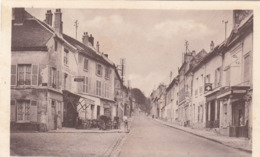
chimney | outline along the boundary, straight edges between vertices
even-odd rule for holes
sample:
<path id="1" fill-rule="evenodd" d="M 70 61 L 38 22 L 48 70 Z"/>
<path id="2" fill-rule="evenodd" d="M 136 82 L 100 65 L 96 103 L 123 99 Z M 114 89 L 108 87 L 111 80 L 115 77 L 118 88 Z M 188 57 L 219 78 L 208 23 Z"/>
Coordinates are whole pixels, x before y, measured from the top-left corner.
<path id="1" fill-rule="evenodd" d="M 54 30 L 58 33 L 62 34 L 63 28 L 62 16 L 61 9 L 56 9 L 54 23 Z"/>
<path id="2" fill-rule="evenodd" d="M 215 42 L 211 41 L 210 46 L 210 51 L 213 51 L 214 47 L 214 43 Z"/>
<path id="3" fill-rule="evenodd" d="M 13 9 L 14 19 L 14 23 L 18 24 L 22 24 L 24 20 L 24 16 L 25 10 L 24 8 L 15 8 Z"/>
<path id="4" fill-rule="evenodd" d="M 104 54 L 105 57 L 108 58 L 108 54 Z"/>
<path id="5" fill-rule="evenodd" d="M 194 49 L 192 52 L 192 56 L 195 56 L 196 55 L 196 51 Z"/>
<path id="6" fill-rule="evenodd" d="M 47 10 L 45 22 L 49 25 L 52 26 L 52 18 L 53 14 L 52 14 L 51 10 Z"/>
<path id="7" fill-rule="evenodd" d="M 96 48 L 99 53 L 99 49 L 100 45 L 99 46 L 99 41 L 97 41 Z"/>
<path id="8" fill-rule="evenodd" d="M 88 46 L 89 39 L 88 32 L 84 32 L 83 35 L 82 39 L 82 43 L 87 46 Z"/>
<path id="9" fill-rule="evenodd" d="M 94 36 L 93 38 L 92 34 L 90 34 L 89 41 L 90 42 L 93 47 L 94 45 Z"/>

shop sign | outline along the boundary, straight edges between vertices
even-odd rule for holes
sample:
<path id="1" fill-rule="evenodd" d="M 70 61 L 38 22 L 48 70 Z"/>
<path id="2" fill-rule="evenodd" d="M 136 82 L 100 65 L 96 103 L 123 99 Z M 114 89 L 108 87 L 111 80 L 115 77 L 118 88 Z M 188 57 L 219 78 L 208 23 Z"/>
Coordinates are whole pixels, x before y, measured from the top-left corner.
<path id="1" fill-rule="evenodd" d="M 246 93 L 246 90 L 233 90 L 233 93 L 236 94 L 242 94 Z"/>
<path id="2" fill-rule="evenodd" d="M 78 76 L 74 78 L 74 81 L 77 82 L 84 82 L 84 77 L 82 76 Z"/>
<path id="3" fill-rule="evenodd" d="M 212 83 L 205 83 L 204 90 L 207 91 L 212 91 Z"/>

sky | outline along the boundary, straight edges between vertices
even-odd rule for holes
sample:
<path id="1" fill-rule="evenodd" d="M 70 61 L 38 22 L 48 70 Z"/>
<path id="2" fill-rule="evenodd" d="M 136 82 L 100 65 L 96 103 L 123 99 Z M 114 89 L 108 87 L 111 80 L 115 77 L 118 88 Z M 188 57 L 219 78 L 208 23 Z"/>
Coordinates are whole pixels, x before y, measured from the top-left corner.
<path id="1" fill-rule="evenodd" d="M 125 58 L 126 62 L 126 79 L 130 81 L 131 88 L 139 88 L 147 96 L 151 95 L 152 90 L 157 88 L 160 83 L 170 84 L 170 72 L 172 72 L 172 78 L 178 75 L 178 68 L 182 63 L 182 54 L 185 50 L 185 41 L 189 41 L 189 51 L 195 50 L 197 53 L 203 49 L 209 52 L 210 42 L 214 40 L 215 46 L 219 44 L 225 40 L 225 25 L 222 21 L 228 21 L 227 26 L 227 37 L 230 33 L 232 28 L 232 10 L 155 10 L 117 9 L 62 9 L 63 31 L 66 34 L 76 38 L 76 31 L 74 23 L 77 19 L 79 24 L 77 36 L 77 40 L 81 41 L 83 32 L 87 32 L 93 35 L 95 42 L 99 40 L 100 46 L 100 51 L 108 54 L 110 59 L 116 64 L 120 64 L 120 58 Z M 26 10 L 35 17 L 41 20 L 45 20 L 45 14 L 48 9 L 41 9 L 27 8 Z M 51 9 L 54 14 L 55 9 Z"/>

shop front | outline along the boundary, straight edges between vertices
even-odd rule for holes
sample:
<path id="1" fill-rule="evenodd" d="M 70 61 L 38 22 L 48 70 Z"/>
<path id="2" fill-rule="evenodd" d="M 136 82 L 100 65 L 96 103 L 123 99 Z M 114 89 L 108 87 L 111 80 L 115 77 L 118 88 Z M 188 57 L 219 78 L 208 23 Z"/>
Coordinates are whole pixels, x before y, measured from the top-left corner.
<path id="1" fill-rule="evenodd" d="M 248 91 L 249 87 L 243 86 L 232 86 L 234 87 L 229 87 L 221 89 L 218 94 L 217 98 L 222 101 L 223 109 L 223 120 L 222 125 L 226 125 L 229 129 L 228 134 L 231 137 L 248 137 L 248 132 L 249 112 L 245 97 Z"/>
<path id="2" fill-rule="evenodd" d="M 206 95 L 206 128 L 219 128 L 220 120 L 220 103 L 218 99 L 217 98 L 218 91 L 215 91 L 215 92 L 208 95 Z"/>

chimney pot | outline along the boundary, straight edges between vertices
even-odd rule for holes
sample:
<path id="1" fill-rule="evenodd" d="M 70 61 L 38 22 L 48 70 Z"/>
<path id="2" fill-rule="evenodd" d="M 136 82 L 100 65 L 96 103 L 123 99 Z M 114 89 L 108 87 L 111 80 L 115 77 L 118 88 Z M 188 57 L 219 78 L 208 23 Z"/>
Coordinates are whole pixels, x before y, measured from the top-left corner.
<path id="1" fill-rule="evenodd" d="M 17 23 L 23 23 L 24 19 L 24 12 L 25 12 L 24 8 L 14 8 L 13 12 L 14 10 L 14 22 Z"/>
<path id="2" fill-rule="evenodd" d="M 210 46 L 210 51 L 213 51 L 214 47 L 214 43 L 215 42 L 211 41 Z"/>
<path id="3" fill-rule="evenodd" d="M 45 22 L 49 25 L 52 26 L 52 18 L 53 14 L 52 14 L 51 10 L 47 10 Z"/>
<path id="4" fill-rule="evenodd" d="M 93 38 L 92 34 L 90 34 L 89 41 L 90 42 L 93 47 L 94 45 L 94 36 Z"/>
<path id="5" fill-rule="evenodd" d="M 89 39 L 88 32 L 84 32 L 83 34 L 82 41 L 84 45 L 88 46 Z"/>
<path id="6" fill-rule="evenodd" d="M 99 49 L 100 45 L 98 40 L 96 46 L 98 53 L 99 51 Z"/>
<path id="7" fill-rule="evenodd" d="M 55 16 L 54 26 L 54 30 L 58 33 L 62 34 L 63 28 L 62 16 L 61 9 L 56 9 Z"/>

